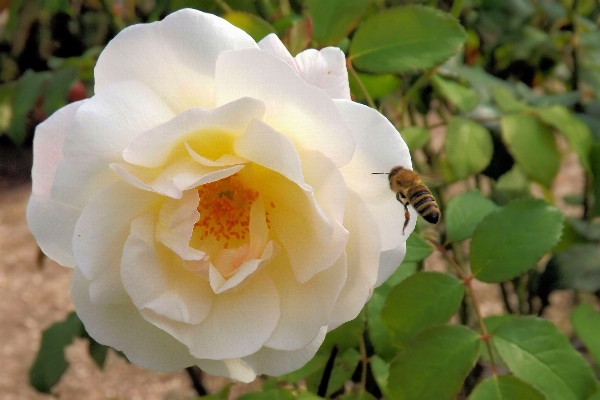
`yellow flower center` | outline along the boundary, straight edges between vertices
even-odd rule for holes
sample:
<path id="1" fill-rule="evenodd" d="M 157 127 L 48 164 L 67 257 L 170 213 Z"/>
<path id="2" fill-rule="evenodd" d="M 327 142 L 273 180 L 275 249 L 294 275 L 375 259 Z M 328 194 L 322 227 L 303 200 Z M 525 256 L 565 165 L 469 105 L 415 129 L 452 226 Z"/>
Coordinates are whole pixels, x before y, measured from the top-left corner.
<path id="1" fill-rule="evenodd" d="M 259 196 L 259 192 L 245 187 L 239 178 L 237 173 L 226 178 L 200 186 L 197 190 L 199 194 L 199 203 L 197 208 L 201 216 L 195 225 L 200 231 L 200 240 L 212 236 L 218 241 L 224 239 L 224 248 L 228 247 L 230 240 L 234 238 L 238 241 L 243 241 L 249 236 L 250 212 L 252 204 Z M 269 225 L 268 212 L 266 212 L 267 223 Z M 270 206 L 274 207 L 272 201 Z"/>

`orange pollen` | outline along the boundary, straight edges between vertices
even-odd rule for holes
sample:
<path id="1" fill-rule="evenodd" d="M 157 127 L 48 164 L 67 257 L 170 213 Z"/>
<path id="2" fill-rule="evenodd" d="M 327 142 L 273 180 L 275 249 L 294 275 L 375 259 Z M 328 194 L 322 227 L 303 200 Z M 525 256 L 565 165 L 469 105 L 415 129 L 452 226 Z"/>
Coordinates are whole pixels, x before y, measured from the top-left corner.
<path id="1" fill-rule="evenodd" d="M 199 220 L 194 225 L 202 230 L 199 238 L 203 239 L 211 235 L 218 241 L 224 237 L 224 249 L 229 246 L 229 241 L 232 237 L 236 239 L 244 239 L 249 234 L 250 212 L 252 204 L 259 196 L 258 192 L 245 187 L 236 174 L 226 178 L 213 182 L 198 187 L 199 199 L 198 210 L 200 214 Z M 275 203 L 271 202 L 271 207 L 275 207 Z"/>

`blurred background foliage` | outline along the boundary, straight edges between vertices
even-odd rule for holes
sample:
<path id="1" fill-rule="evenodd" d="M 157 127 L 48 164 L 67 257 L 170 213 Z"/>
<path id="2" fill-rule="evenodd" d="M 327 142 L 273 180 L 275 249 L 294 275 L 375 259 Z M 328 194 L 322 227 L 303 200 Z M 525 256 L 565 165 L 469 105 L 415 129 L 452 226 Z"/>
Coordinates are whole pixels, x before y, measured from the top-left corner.
<path id="1" fill-rule="evenodd" d="M 375 291 L 360 317 L 329 333 L 320 351 L 305 368 L 282 377 L 264 379 L 263 391 L 245 395 L 244 400 L 332 397 L 370 399 L 541 399 L 560 400 L 599 399 L 600 347 L 600 151 L 600 5 L 597 0 L 59 0 L 0 0 L 0 140 L 0 146 L 30 146 L 35 126 L 64 104 L 93 96 L 93 66 L 107 42 L 129 24 L 158 21 L 169 13 L 187 7 L 218 14 L 258 39 L 275 32 L 294 55 L 309 47 L 339 46 L 347 55 L 352 97 L 381 111 L 400 130 L 412 153 L 415 170 L 424 175 L 442 210 L 443 222 L 434 228 L 421 221 L 409 240 L 406 259 L 390 279 Z M 39 391 L 49 392 L 67 367 L 61 349 L 75 337 L 87 337 L 75 314 L 47 330 L 30 379 Z M 571 315 L 572 331 L 558 328 L 543 318 L 553 292 L 567 289 L 575 306 Z M 473 293 L 473 279 L 496 285 L 505 314 L 485 318 Z M 446 272 L 423 271 L 424 260 L 435 252 L 447 264 Z M 101 367 L 107 350 L 91 339 L 89 352 Z M 573 156 L 568 180 L 557 181 L 557 174 Z M 215 399 L 228 398 L 228 388 L 209 396 Z"/>

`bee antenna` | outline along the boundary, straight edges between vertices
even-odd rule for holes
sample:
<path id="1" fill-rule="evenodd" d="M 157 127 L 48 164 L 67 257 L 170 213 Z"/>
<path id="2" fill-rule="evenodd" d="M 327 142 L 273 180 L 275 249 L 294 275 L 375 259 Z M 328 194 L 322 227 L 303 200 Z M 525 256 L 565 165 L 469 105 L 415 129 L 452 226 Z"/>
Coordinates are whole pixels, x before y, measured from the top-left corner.
<path id="1" fill-rule="evenodd" d="M 388 174 L 388 172 L 373 172 L 375 173 L 371 173 L 374 174 Z"/>

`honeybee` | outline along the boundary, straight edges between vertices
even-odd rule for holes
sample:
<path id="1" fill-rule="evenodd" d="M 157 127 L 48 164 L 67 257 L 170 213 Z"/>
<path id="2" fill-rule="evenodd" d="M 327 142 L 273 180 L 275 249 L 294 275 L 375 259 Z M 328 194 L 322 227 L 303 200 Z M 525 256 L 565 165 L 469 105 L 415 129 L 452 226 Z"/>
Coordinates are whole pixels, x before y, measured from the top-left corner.
<path id="1" fill-rule="evenodd" d="M 395 166 L 389 171 L 388 176 L 390 189 L 396 193 L 397 200 L 404 206 L 405 212 L 405 220 L 403 230 L 403 234 L 410 220 L 410 214 L 408 210 L 408 205 L 411 204 L 418 213 L 429 223 L 436 224 L 440 218 L 440 210 L 430 190 L 422 182 L 418 174 L 401 166 Z M 385 172 L 372 174 L 386 174 Z"/>

